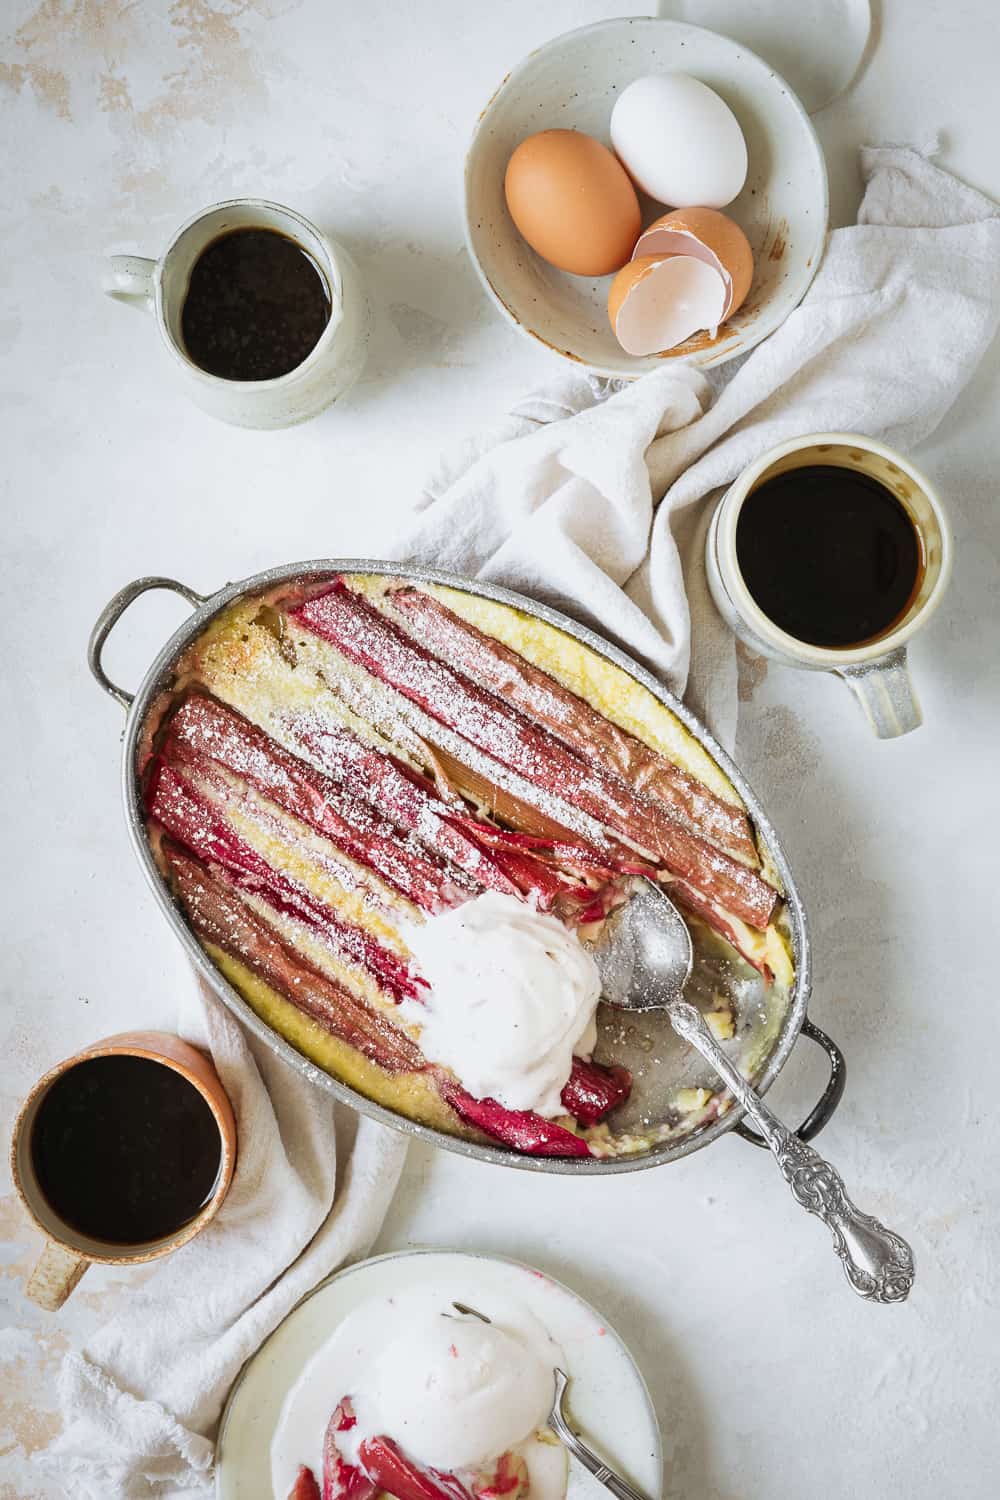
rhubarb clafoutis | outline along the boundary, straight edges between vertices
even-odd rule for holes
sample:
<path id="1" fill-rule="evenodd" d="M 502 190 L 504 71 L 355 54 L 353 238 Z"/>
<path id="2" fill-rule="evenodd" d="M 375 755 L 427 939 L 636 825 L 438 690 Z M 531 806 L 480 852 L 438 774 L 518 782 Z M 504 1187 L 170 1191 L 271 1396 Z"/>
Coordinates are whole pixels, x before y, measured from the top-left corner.
<path id="1" fill-rule="evenodd" d="M 368 1098 L 421 1123 L 520 1152 L 561 1156 L 614 1155 L 651 1146 L 657 1131 L 614 1128 L 632 1081 L 614 1055 L 575 1057 L 554 1119 L 471 1093 L 453 1072 L 421 1051 L 419 1006 L 427 986 L 405 942 L 407 929 L 491 891 L 553 915 L 589 943 L 643 874 L 663 882 L 697 934 L 757 981 L 786 991 L 793 977 L 780 885 L 741 801 L 720 768 L 669 709 L 621 669 L 553 625 L 478 595 L 395 577 L 343 575 L 273 591 L 230 607 L 188 648 L 146 728 L 142 772 L 150 839 L 160 870 L 203 948 L 250 1005 L 301 1052 Z"/>

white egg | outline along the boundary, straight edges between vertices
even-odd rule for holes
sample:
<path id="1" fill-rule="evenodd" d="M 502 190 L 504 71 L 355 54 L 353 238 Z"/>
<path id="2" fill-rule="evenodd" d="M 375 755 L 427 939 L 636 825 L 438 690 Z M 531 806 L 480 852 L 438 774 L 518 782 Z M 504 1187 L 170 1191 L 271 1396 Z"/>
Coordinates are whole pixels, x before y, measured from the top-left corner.
<path id="1" fill-rule="evenodd" d="M 698 79 L 679 73 L 639 78 L 622 90 L 614 107 L 610 124 L 611 141 L 619 158 L 637 185 L 657 201 L 675 207 L 723 207 L 736 198 L 744 186 L 748 163 L 746 143 L 738 120 L 720 96 Z"/>

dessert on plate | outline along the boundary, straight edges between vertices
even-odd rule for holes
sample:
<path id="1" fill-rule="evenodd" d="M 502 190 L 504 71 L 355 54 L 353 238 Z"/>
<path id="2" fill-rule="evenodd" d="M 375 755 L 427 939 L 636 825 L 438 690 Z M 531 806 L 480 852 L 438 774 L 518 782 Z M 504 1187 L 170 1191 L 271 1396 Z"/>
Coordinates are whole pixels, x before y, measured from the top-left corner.
<path id="1" fill-rule="evenodd" d="M 401 577 L 345 574 L 279 588 L 229 607 L 188 649 L 145 728 L 141 766 L 149 836 L 158 865 L 205 952 L 259 1015 L 309 1057 L 361 1094 L 422 1124 L 535 1155 L 606 1157 L 649 1148 L 657 1134 L 614 1126 L 632 1084 L 597 1016 L 600 988 L 589 950 L 643 875 L 660 880 L 691 923 L 697 948 L 773 990 L 788 991 L 793 977 L 781 883 L 739 797 L 721 769 L 675 715 L 627 672 L 562 631 L 503 602 Z M 721 1111 L 727 1096 L 688 1089 L 677 1110 Z M 718 1035 L 731 1035 L 735 1016 L 722 994 L 707 1006 Z"/>
<path id="2" fill-rule="evenodd" d="M 380 1494 L 399 1500 L 563 1500 L 567 1475 L 566 1451 L 546 1425 L 554 1394 L 554 1369 L 562 1360 L 562 1352 L 533 1313 L 514 1300 L 487 1298 L 488 1306 L 473 1312 L 450 1301 L 439 1289 L 422 1288 L 363 1301 L 344 1321 L 307 1364 L 286 1398 L 271 1443 L 271 1481 L 275 1500 L 373 1500 Z"/>

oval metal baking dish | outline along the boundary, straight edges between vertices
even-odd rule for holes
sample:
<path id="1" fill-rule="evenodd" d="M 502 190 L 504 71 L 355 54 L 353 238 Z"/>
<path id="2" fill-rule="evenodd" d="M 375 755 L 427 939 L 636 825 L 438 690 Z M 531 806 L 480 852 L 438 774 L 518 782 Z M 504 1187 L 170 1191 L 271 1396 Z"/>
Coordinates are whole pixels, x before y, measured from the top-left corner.
<path id="1" fill-rule="evenodd" d="M 97 681 L 127 712 L 121 766 L 123 803 L 130 840 L 158 903 L 196 969 L 237 1017 L 302 1075 L 356 1109 L 392 1127 L 468 1157 L 527 1170 L 579 1175 L 632 1171 L 666 1163 L 708 1145 L 732 1128 L 756 1145 L 764 1144 L 743 1122 L 738 1105 L 687 1130 L 682 1122 L 652 1148 L 618 1156 L 582 1158 L 536 1157 L 457 1136 L 420 1124 L 377 1104 L 312 1063 L 266 1023 L 221 974 L 189 928 L 156 865 L 148 841 L 137 763 L 141 734 L 155 701 L 171 684 L 175 666 L 186 649 L 229 606 L 276 588 L 346 573 L 391 576 L 454 588 L 506 605 L 556 627 L 623 670 L 669 709 L 730 778 L 771 856 L 785 890 L 788 923 L 795 968 L 794 983 L 779 1013 L 768 1013 L 766 996 L 758 995 L 746 1009 L 734 1054 L 761 1093 L 768 1090 L 802 1034 L 824 1047 L 832 1064 L 827 1087 L 797 1133 L 806 1141 L 816 1135 L 831 1116 L 843 1093 L 846 1069 L 840 1048 L 806 1017 L 811 981 L 810 947 L 805 914 L 790 869 L 774 829 L 740 771 L 699 720 L 646 670 L 592 631 L 559 612 L 507 589 L 442 572 L 368 559 L 332 559 L 285 565 L 228 585 L 208 597 L 168 577 L 143 577 L 123 587 L 101 612 L 91 636 L 87 660 Z M 192 606 L 194 612 L 162 647 L 134 695 L 111 682 L 102 665 L 103 646 L 116 623 L 137 597 L 156 588 L 176 592 Z M 623 1109 L 646 1113 L 678 1086 L 718 1086 L 665 1022 L 660 1034 L 629 1037 L 619 1023 L 608 1021 L 606 1028 L 618 1025 L 613 1054 L 637 1075 L 633 1099 Z"/>

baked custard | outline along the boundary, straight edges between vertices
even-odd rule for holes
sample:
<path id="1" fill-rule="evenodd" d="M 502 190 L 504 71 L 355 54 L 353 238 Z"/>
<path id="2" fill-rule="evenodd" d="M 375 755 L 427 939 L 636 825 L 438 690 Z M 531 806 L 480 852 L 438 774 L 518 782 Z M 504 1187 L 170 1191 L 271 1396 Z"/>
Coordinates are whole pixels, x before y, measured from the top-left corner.
<path id="1" fill-rule="evenodd" d="M 770 986 L 788 990 L 793 978 L 780 883 L 742 803 L 725 774 L 675 715 L 630 675 L 564 632 L 506 604 L 401 577 L 339 575 L 242 600 L 222 613 L 188 649 L 146 726 L 141 769 L 150 841 L 160 869 L 204 950 L 251 1007 L 300 1051 L 355 1090 L 405 1116 L 445 1131 L 540 1156 L 608 1156 L 648 1148 L 654 1141 L 633 1128 L 616 1134 L 615 1117 L 632 1085 L 626 1068 L 592 1057 L 594 1028 L 576 1023 L 561 1089 L 546 1076 L 544 1108 L 516 1107 L 517 1093 L 481 1095 L 446 1063 L 447 1047 L 423 1050 L 422 1006 L 433 1006 L 433 992 L 416 959 L 424 926 L 476 928 L 471 913 L 525 911 L 531 940 L 555 951 L 527 914 L 556 920 L 586 947 L 643 875 L 659 879 L 693 926 Z M 544 1019 L 529 967 L 520 971 L 525 1011 L 539 1027 Z"/>

